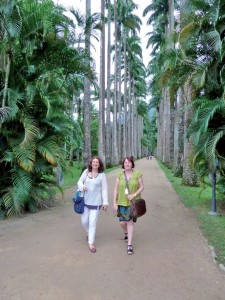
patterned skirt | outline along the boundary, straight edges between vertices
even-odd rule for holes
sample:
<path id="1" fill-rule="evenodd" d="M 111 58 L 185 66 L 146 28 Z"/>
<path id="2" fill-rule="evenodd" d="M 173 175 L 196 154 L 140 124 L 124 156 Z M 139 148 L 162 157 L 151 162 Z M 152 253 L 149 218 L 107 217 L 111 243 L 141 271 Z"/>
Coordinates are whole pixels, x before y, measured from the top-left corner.
<path id="1" fill-rule="evenodd" d="M 124 206 L 118 205 L 118 214 L 117 216 L 119 217 L 119 221 L 129 221 L 131 220 L 130 213 L 130 206 L 126 207 L 128 206 Z M 136 219 L 133 218 L 133 222 L 136 222 Z"/>

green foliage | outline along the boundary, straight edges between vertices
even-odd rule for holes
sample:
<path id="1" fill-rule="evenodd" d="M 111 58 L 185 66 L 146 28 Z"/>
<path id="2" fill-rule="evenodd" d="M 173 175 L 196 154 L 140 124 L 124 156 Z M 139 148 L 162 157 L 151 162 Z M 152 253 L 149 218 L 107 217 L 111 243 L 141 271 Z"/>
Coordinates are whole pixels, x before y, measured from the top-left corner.
<path id="1" fill-rule="evenodd" d="M 220 99 L 214 100 L 210 100 L 206 98 L 201 98 L 195 100 L 192 105 L 194 109 L 193 110 L 193 116 L 192 121 L 189 127 L 189 135 L 193 135 L 193 141 L 195 146 L 194 153 L 193 163 L 198 170 L 202 178 L 207 174 L 209 169 L 215 171 L 218 167 L 223 173 L 225 169 L 225 105 L 224 100 Z"/>
<path id="2" fill-rule="evenodd" d="M 81 174 L 82 170 L 78 164 L 79 163 L 74 163 L 73 166 L 67 165 L 67 166 L 64 172 L 64 184 L 60 187 L 64 190 L 71 187 L 76 185 L 79 178 Z"/>
<path id="3" fill-rule="evenodd" d="M 157 109 L 163 98 L 163 90 L 166 86 L 169 91 L 170 99 L 172 106 L 177 100 L 177 91 L 180 89 L 184 98 L 194 100 L 193 106 L 186 108 L 193 112 L 190 122 L 189 132 L 184 134 L 194 142 L 193 164 L 199 175 L 203 180 L 210 170 L 216 170 L 216 165 L 218 162 L 220 171 L 224 172 L 225 162 L 224 111 L 224 97 L 225 93 L 224 84 L 224 62 L 225 53 L 224 49 L 225 45 L 224 36 L 225 32 L 224 21 L 224 4 L 220 1 L 189 0 L 180 9 L 180 17 L 181 23 L 170 36 L 166 35 L 167 31 L 162 24 L 163 17 L 165 26 L 169 20 L 168 11 L 168 3 L 161 1 L 153 1 L 144 11 L 144 15 L 151 13 L 148 23 L 153 25 L 154 30 L 149 35 L 148 45 L 153 45 L 153 57 L 149 64 L 148 69 L 149 73 L 152 77 L 149 89 L 153 95 L 151 104 Z M 185 88 L 188 85 L 193 90 L 191 95 L 185 95 Z"/>
<path id="4" fill-rule="evenodd" d="M 81 147 L 82 136 L 79 123 L 75 123 L 71 114 L 74 96 L 74 92 L 82 89 L 82 79 L 85 74 L 90 80 L 94 79 L 93 72 L 87 64 L 87 58 L 81 47 L 76 48 L 71 46 L 72 39 L 66 30 L 72 22 L 63 13 L 62 7 L 55 6 L 53 2 L 48 0 L 40 1 L 26 0 L 22 1 L 12 1 L 0 4 L 0 13 L 1 17 L 0 30 L 1 34 L 0 57 L 7 63 L 0 66 L 0 80 L 1 84 L 0 97 L 1 106 L 0 111 L 0 167 L 1 171 L 0 182 L 1 189 L 0 194 L 0 217 L 4 217 L 23 214 L 27 210 L 34 212 L 43 207 L 51 205 L 56 189 L 57 184 L 53 168 L 57 166 L 65 170 L 67 165 L 66 160 L 67 154 L 64 146 L 70 136 L 79 137 L 77 148 Z"/>

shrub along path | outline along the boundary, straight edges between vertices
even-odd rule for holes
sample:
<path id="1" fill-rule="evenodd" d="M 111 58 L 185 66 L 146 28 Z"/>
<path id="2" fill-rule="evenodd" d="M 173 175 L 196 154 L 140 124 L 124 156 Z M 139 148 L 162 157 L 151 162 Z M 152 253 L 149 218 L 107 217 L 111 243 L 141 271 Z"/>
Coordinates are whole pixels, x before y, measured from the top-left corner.
<path id="1" fill-rule="evenodd" d="M 7 300 L 95 300 L 127 299 L 154 300 L 225 300 L 225 274 L 214 264 L 209 247 L 201 233 L 191 211 L 185 208 L 158 166 L 155 160 L 142 159 L 136 162 L 136 169 L 142 170 L 145 186 L 143 196 L 147 201 L 147 214 L 138 220 L 135 226 L 134 239 L 134 253 L 131 257 L 126 254 L 126 245 L 116 217 L 112 214 L 112 199 L 113 187 L 117 170 L 113 171 L 107 175 L 109 187 L 110 202 L 111 206 L 108 213 L 101 212 L 98 225 L 96 239 L 97 252 L 93 255 L 89 252 L 85 239 L 85 234 L 80 225 L 80 217 L 73 212 L 71 200 L 75 187 L 65 191 L 64 200 L 60 199 L 55 207 L 20 219 L 0 221 L 0 299 Z"/>

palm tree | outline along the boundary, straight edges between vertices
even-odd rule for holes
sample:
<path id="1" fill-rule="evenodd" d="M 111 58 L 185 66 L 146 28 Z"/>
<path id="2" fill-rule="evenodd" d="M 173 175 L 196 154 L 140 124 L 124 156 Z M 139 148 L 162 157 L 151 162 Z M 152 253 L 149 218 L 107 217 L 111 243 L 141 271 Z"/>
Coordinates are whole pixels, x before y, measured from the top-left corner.
<path id="1" fill-rule="evenodd" d="M 149 13 L 151 14 L 146 24 L 153 24 L 153 35 L 149 38 L 147 46 L 154 45 L 153 51 L 157 60 L 157 65 L 162 66 L 162 54 L 166 48 L 166 44 L 165 42 L 168 35 L 168 22 L 169 2 L 161 0 L 159 1 L 152 1 L 152 3 L 146 7 L 142 15 L 145 16 Z M 166 157 L 166 129 L 171 125 L 165 123 L 169 121 L 169 114 L 168 101 L 166 89 L 161 87 L 160 90 L 161 90 L 160 101 L 158 104 L 158 112 L 159 110 L 158 117 L 159 117 L 158 122 L 158 128 L 157 151 L 157 155 L 161 161 L 166 162 L 167 158 Z M 162 67 L 159 67 L 156 72 L 162 72 Z M 165 114 L 167 116 L 167 120 L 164 119 Z M 159 49 L 160 51 L 159 53 L 155 52 Z M 158 74 L 154 76 L 159 76 L 159 73 Z M 158 85 L 157 81 L 154 82 Z"/>
<path id="2" fill-rule="evenodd" d="M 64 150 L 64 145 L 75 123 L 71 118 L 71 104 L 73 96 L 73 88 L 79 75 L 88 75 L 92 81 L 91 69 L 85 63 L 85 55 L 72 47 L 64 29 L 70 22 L 63 14 L 61 8 L 48 1 L 37 2 L 29 1 L 18 2 L 17 11 L 22 21 L 21 28 L 15 40 L 11 40 L 13 49 L 10 65 L 10 76 L 4 80 L 8 81 L 6 97 L 4 101 L 8 108 L 1 109 L 1 135 L 0 166 L 3 175 L 0 179 L 1 190 L 0 195 L 0 212 L 1 216 L 23 213 L 26 208 L 33 212 L 39 208 L 47 205 L 52 200 L 56 185 L 54 173 L 54 168 L 66 166 L 66 154 Z M 7 39 L 1 44 L 0 55 L 4 54 L 4 46 L 7 46 Z M 0 93 L 0 100 L 3 101 L 3 93 Z M 11 118 L 6 118 L 8 113 Z"/>
<path id="3" fill-rule="evenodd" d="M 12 47 L 17 36 L 18 36 L 21 29 L 21 24 L 22 22 L 20 14 L 19 16 L 18 6 L 16 5 L 16 1 L 11 1 L 10 4 L 7 0 L 4 4 L 4 1 L 0 6 L 0 15 L 1 19 L 0 26 L 0 40 L 3 46 L 2 48 L 0 60 L 1 69 L 4 70 L 4 85 L 2 101 L 1 108 L 5 108 L 7 100 L 7 96 L 9 81 L 11 63 L 13 50 Z"/>
<path id="4" fill-rule="evenodd" d="M 135 158 L 137 155 L 136 147 L 137 143 L 137 128 L 138 128 L 136 123 L 137 119 L 137 109 L 138 93 L 140 90 L 136 91 L 136 82 L 139 82 L 139 87 L 142 82 L 145 86 L 145 76 L 146 74 L 144 65 L 142 61 L 142 50 L 140 44 L 140 38 L 135 35 L 127 38 L 127 49 L 129 77 L 129 102 L 128 100 L 129 105 L 129 109 L 128 113 L 129 117 L 128 135 L 128 139 L 130 146 L 130 152 Z M 145 96 L 146 94 L 142 95 L 140 96 Z"/>
<path id="5" fill-rule="evenodd" d="M 99 110 L 99 121 L 98 142 L 98 152 L 104 164 L 105 164 L 105 1 L 101 0 L 101 28 L 102 26 L 101 33 L 101 40 L 100 61 L 100 91 Z"/>
<path id="6" fill-rule="evenodd" d="M 117 102 L 118 92 L 117 94 L 118 87 L 118 77 L 117 58 L 118 53 L 117 46 L 118 42 L 117 37 L 118 39 L 117 30 L 117 2 L 118 1 L 114 0 L 114 16 L 115 36 L 115 52 L 114 71 L 114 92 L 113 111 L 113 129 L 112 138 L 113 136 L 112 143 L 112 162 L 117 165 L 119 162 L 118 151 L 118 147 L 117 128 Z"/>
<path id="7" fill-rule="evenodd" d="M 131 95 L 131 84 L 128 85 L 129 81 L 129 71 L 127 47 L 127 38 L 131 32 L 136 35 L 136 30 L 140 29 L 141 20 L 137 16 L 132 13 L 135 8 L 137 8 L 136 4 L 132 1 L 126 1 L 125 4 L 121 4 L 120 11 L 119 9 L 120 15 L 120 23 L 122 27 L 121 33 L 122 47 L 123 61 L 124 78 L 123 109 L 123 145 L 122 149 L 123 157 L 131 153 L 131 135 L 132 131 L 131 116 L 131 97 L 128 96 Z M 130 124 L 128 126 L 128 119 Z M 130 108 L 128 111 L 128 107 Z"/>
<path id="8" fill-rule="evenodd" d="M 111 164 L 111 157 L 112 149 L 111 145 L 112 141 L 111 136 L 111 117 L 110 119 L 111 111 L 111 62 L 111 13 L 112 9 L 110 0 L 108 0 L 107 6 L 108 10 L 108 32 L 107 51 L 107 95 L 106 114 L 106 162 L 106 166 L 110 166 Z"/>
<path id="9" fill-rule="evenodd" d="M 89 78 L 85 75 L 84 84 L 84 105 L 83 109 L 84 131 L 84 137 L 83 158 L 83 165 L 86 166 L 91 156 L 91 139 L 90 118 L 90 104 L 91 100 L 90 95 L 90 82 Z M 86 23 L 85 46 L 85 50 L 87 57 L 91 57 L 90 56 L 90 51 L 91 39 L 90 41 L 91 33 L 91 2 L 90 0 L 86 0 Z M 87 63 L 89 63 L 89 59 L 87 58 Z"/>

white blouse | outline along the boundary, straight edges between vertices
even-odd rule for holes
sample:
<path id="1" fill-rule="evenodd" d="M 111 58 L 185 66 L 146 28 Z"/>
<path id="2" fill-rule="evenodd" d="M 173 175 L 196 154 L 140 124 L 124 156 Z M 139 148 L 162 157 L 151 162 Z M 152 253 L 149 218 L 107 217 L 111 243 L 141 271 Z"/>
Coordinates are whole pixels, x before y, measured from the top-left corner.
<path id="1" fill-rule="evenodd" d="M 85 204 L 89 205 L 98 206 L 103 204 L 104 205 L 108 205 L 108 188 L 105 173 L 100 173 L 96 176 L 97 177 L 91 178 L 87 175 L 88 173 L 88 169 L 86 169 L 82 174 L 77 184 L 80 191 L 83 191 L 84 184 L 87 187 L 87 191 L 84 192 L 84 200 Z"/>

